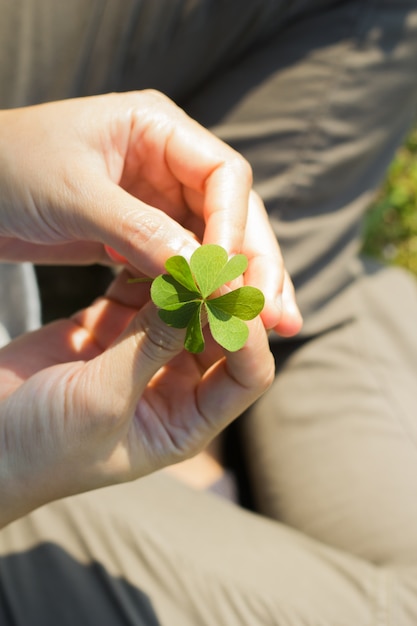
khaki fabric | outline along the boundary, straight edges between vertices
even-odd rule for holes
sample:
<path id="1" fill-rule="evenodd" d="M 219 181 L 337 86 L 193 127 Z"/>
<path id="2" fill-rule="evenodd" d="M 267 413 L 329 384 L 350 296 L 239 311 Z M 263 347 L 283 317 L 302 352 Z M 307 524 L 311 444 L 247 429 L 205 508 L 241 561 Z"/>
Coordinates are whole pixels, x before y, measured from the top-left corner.
<path id="1" fill-rule="evenodd" d="M 214 495 L 192 491 L 169 477 L 159 474 L 128 485 L 113 487 L 52 504 L 12 524 L 0 533 L 1 623 L 19 626 L 92 625 L 157 624 L 173 626 L 209 626 L 300 625 L 365 626 L 372 624 L 394 624 L 391 611 L 398 611 L 400 591 L 390 574 L 354 557 L 329 548 L 278 523 L 248 512 Z"/>

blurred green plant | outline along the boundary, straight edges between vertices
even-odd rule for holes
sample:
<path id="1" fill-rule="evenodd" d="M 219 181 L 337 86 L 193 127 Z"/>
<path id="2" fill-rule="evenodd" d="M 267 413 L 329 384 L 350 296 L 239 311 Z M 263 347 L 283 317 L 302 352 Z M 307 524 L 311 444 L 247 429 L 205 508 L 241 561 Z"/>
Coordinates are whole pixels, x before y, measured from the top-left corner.
<path id="1" fill-rule="evenodd" d="M 410 134 L 404 144 L 398 151 L 388 171 L 386 178 L 376 199 L 366 216 L 364 228 L 364 242 L 363 249 L 364 253 L 385 262 L 406 267 L 417 275 L 417 125 Z"/>

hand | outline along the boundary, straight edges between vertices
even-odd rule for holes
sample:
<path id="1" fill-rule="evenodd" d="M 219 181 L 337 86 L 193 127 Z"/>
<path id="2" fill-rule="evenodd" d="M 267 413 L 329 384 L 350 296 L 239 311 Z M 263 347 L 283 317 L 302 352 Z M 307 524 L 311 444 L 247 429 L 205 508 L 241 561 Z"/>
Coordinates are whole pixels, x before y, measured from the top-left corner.
<path id="1" fill-rule="evenodd" d="M 207 341 L 205 353 L 193 355 L 182 350 L 183 332 L 168 327 L 161 321 L 149 299 L 149 285 L 128 285 L 124 271 L 110 288 L 108 294 L 69 320 L 58 321 L 14 341 L 0 351 L 0 437 L 2 452 L 0 456 L 0 526 L 52 500 L 118 482 L 134 479 L 191 456 L 206 446 L 209 441 L 233 419 L 258 398 L 271 382 L 274 374 L 274 364 L 263 325 L 258 318 L 251 323 L 248 342 L 240 352 L 225 355 L 214 342 Z"/>
<path id="2" fill-rule="evenodd" d="M 291 282 L 285 275 L 282 259 L 261 200 L 251 190 L 251 171 L 247 162 L 236 152 L 190 118 L 170 100 L 158 92 L 142 91 L 62 101 L 0 112 L 0 258 L 12 261 L 28 260 L 39 263 L 77 264 L 108 263 L 121 255 L 129 266 L 149 276 L 161 274 L 165 260 L 174 253 L 189 257 L 199 242 L 222 244 L 230 254 L 243 251 L 250 258 L 250 282 L 264 291 L 267 301 L 263 314 L 264 325 L 283 334 L 294 334 L 301 327 L 301 319 L 296 307 Z M 283 305 L 278 301 L 285 281 Z"/>

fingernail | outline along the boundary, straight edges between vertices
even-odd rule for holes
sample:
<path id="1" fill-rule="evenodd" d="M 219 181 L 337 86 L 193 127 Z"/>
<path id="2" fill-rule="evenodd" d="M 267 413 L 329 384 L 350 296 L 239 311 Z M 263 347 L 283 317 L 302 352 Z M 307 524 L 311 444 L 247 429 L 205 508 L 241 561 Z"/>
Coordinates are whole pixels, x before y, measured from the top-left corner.
<path id="1" fill-rule="evenodd" d="M 127 264 L 127 259 L 111 247 L 107 245 L 104 245 L 105 250 L 110 259 L 115 263 L 120 265 L 124 265 Z"/>

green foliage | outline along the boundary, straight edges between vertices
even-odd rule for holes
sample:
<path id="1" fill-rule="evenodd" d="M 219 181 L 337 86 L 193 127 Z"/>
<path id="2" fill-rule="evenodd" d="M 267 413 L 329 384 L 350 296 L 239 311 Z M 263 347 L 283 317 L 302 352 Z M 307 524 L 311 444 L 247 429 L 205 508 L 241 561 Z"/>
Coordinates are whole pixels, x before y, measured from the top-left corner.
<path id="1" fill-rule="evenodd" d="M 214 298 L 212 293 L 225 284 L 237 278 L 246 271 L 248 263 L 246 256 L 241 254 L 228 259 L 227 252 L 220 246 L 210 244 L 199 247 L 193 254 L 189 264 L 183 256 L 172 256 L 165 264 L 168 274 L 163 274 L 154 279 L 151 288 L 151 298 L 158 308 L 161 319 L 170 326 L 187 329 L 184 346 L 189 352 L 198 353 L 204 350 L 203 324 L 207 320 L 212 336 L 221 346 L 230 351 L 239 350 L 247 340 L 248 328 L 244 321 L 252 319 L 261 312 L 264 305 L 264 297 L 261 291 L 251 286 L 241 287 Z"/>
<path id="2" fill-rule="evenodd" d="M 410 134 L 405 143 L 399 150 L 389 169 L 385 181 L 375 202 L 368 213 L 365 224 L 364 237 L 364 252 L 383 261 L 406 267 L 417 275 L 417 127 Z"/>

